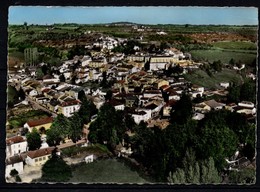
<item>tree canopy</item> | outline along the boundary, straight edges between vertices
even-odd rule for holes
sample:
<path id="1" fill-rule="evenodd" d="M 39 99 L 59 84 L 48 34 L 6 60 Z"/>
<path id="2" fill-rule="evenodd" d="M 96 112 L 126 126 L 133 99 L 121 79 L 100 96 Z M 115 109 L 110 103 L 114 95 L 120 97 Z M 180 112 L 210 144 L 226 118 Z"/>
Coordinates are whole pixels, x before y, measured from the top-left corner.
<path id="1" fill-rule="evenodd" d="M 28 144 L 29 150 L 35 150 L 40 148 L 41 146 L 42 140 L 41 142 L 41 137 L 36 128 L 33 128 L 32 132 L 31 133 L 27 133 L 26 136 Z"/>
<path id="2" fill-rule="evenodd" d="M 69 180 L 72 176 L 72 172 L 71 169 L 61 157 L 54 154 L 53 154 L 51 158 L 43 165 L 42 170 L 42 175 L 41 180 L 45 181 L 46 182 L 65 182 Z"/>

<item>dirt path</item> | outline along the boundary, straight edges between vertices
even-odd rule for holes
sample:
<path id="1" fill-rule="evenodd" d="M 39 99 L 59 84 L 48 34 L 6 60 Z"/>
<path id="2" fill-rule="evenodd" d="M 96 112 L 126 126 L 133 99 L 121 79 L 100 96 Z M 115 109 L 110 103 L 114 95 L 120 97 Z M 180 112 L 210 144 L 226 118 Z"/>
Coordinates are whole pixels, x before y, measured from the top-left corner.
<path id="1" fill-rule="evenodd" d="M 24 166 L 24 170 L 23 174 L 20 174 L 20 177 L 23 183 L 30 183 L 32 180 L 41 178 L 42 174 L 41 168 L 43 167 L 41 166 L 30 166 L 26 165 Z"/>

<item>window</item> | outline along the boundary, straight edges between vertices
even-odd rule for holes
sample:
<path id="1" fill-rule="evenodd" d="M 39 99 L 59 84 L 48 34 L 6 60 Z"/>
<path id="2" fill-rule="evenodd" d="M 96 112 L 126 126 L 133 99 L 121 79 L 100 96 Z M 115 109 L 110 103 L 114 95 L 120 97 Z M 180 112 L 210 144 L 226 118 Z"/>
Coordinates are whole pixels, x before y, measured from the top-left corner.
<path id="1" fill-rule="evenodd" d="M 42 161 L 42 158 L 40 156 L 39 161 Z"/>
<path id="2" fill-rule="evenodd" d="M 43 160 L 47 159 L 45 158 L 47 157 L 43 157 Z"/>
<path id="3" fill-rule="evenodd" d="M 35 162 L 38 162 L 38 159 L 35 159 Z"/>
<path id="4" fill-rule="evenodd" d="M 20 144 L 19 143 L 18 148 L 20 148 Z"/>

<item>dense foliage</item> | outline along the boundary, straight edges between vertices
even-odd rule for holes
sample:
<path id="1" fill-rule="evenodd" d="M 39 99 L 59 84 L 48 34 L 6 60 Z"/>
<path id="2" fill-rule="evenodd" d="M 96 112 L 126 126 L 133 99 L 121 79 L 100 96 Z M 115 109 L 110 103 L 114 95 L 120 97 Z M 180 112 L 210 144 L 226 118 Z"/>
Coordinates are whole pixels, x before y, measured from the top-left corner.
<path id="1" fill-rule="evenodd" d="M 41 146 L 42 140 L 41 142 L 41 137 L 36 128 L 33 128 L 32 132 L 31 133 L 27 133 L 26 136 L 28 144 L 29 150 L 35 150 L 40 148 Z"/>
<path id="2" fill-rule="evenodd" d="M 53 154 L 51 158 L 43 165 L 42 170 L 42 176 L 41 180 L 47 182 L 65 182 L 69 180 L 72 176 L 72 172 L 71 169 L 61 157 L 56 155 L 57 154 Z"/>

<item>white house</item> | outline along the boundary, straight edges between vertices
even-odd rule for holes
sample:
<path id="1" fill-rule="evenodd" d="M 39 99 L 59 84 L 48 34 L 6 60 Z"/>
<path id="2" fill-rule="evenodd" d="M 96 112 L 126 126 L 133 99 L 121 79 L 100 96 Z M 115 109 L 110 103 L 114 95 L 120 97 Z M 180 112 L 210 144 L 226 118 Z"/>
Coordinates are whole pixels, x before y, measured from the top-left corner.
<path id="1" fill-rule="evenodd" d="M 24 137 L 20 136 L 16 136 L 6 139 L 6 156 L 9 157 L 19 154 L 23 152 L 26 152 L 27 150 L 27 146 L 28 144 Z"/>
<path id="2" fill-rule="evenodd" d="M 116 109 L 114 110 L 124 110 L 125 106 L 124 103 L 121 102 L 114 99 L 113 99 L 108 102 Z"/>
<path id="3" fill-rule="evenodd" d="M 131 114 L 131 115 L 134 119 L 135 123 L 138 124 L 142 121 L 146 122 L 150 118 L 149 114 L 144 111 L 138 111 Z"/>
<path id="4" fill-rule="evenodd" d="M 60 113 L 67 117 L 71 117 L 73 114 L 73 113 L 77 112 L 80 108 L 81 104 L 80 106 L 80 101 L 75 99 L 70 101 L 65 101 L 61 102 L 61 103 L 58 107 L 58 113 Z"/>
<path id="5" fill-rule="evenodd" d="M 28 151 L 27 154 L 27 156 L 25 160 L 26 164 L 30 165 L 31 166 L 36 166 L 43 165 L 47 160 L 51 158 L 52 152 L 55 148 L 56 147 L 50 147 L 48 148 L 44 148 L 32 151 Z"/>
<path id="6" fill-rule="evenodd" d="M 11 173 L 12 170 L 15 170 L 19 173 L 17 174 L 22 174 L 24 170 L 23 159 L 20 155 L 14 155 L 16 156 L 8 157 L 7 157 L 5 162 L 6 164 L 5 173 L 5 177 L 11 177 L 10 173 Z"/>
<path id="7" fill-rule="evenodd" d="M 85 161 L 86 163 L 90 163 L 94 161 L 94 155 L 92 154 L 93 155 L 89 155 L 85 157 Z"/>
<path id="8" fill-rule="evenodd" d="M 230 83 L 228 82 L 222 82 L 221 81 L 220 86 L 226 89 L 230 86 Z"/>
<path id="9" fill-rule="evenodd" d="M 38 92 L 34 89 L 33 89 L 29 92 L 29 96 L 33 97 L 38 95 Z"/>
<path id="10" fill-rule="evenodd" d="M 254 103 L 247 101 L 243 101 L 239 103 L 238 102 L 238 106 L 249 108 L 254 108 Z"/>

